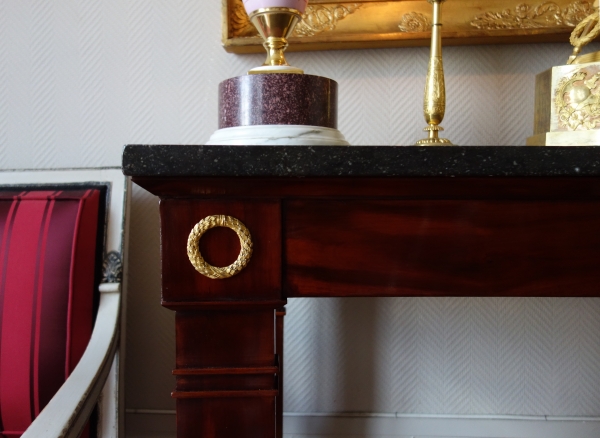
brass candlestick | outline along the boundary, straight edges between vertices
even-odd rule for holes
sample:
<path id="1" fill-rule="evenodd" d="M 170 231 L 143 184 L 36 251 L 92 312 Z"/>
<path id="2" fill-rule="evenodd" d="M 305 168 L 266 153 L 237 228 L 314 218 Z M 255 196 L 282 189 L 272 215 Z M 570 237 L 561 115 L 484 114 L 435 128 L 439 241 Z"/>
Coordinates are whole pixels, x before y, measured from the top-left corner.
<path id="1" fill-rule="evenodd" d="M 424 105 L 424 115 L 428 126 L 423 130 L 429 132 L 428 138 L 421 140 L 416 143 L 419 146 L 427 146 L 454 145 L 447 139 L 443 138 L 439 138 L 439 131 L 444 130 L 440 125 L 444 117 L 446 96 L 445 95 L 445 85 L 442 54 L 441 23 L 441 4 L 446 0 L 428 0 L 429 3 L 433 4 L 433 19 L 431 45 L 430 58 L 425 88 Z"/>
<path id="2" fill-rule="evenodd" d="M 263 66 L 252 69 L 247 73 L 251 74 L 280 73 L 303 74 L 303 70 L 289 65 L 285 59 L 284 52 L 288 46 L 287 38 L 291 35 L 297 23 L 302 20 L 302 16 L 301 12 L 295 9 L 286 7 L 268 7 L 251 12 L 249 16 L 251 21 L 257 29 L 260 35 L 265 41 L 263 45 L 267 51 L 267 57 Z"/>

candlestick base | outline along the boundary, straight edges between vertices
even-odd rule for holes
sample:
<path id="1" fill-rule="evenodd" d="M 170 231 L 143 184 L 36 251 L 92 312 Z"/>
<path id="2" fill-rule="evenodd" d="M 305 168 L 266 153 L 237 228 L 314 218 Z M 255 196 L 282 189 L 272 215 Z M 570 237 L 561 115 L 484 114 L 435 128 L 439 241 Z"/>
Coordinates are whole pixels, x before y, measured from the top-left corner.
<path id="1" fill-rule="evenodd" d="M 289 65 L 283 66 L 273 66 L 269 65 L 265 66 L 256 67 L 248 71 L 248 74 L 252 75 L 253 74 L 272 74 L 276 73 L 299 74 L 304 74 L 303 70 Z"/>
<path id="2" fill-rule="evenodd" d="M 439 131 L 443 131 L 442 127 L 438 125 L 430 125 L 423 130 L 429 132 L 429 136 L 428 138 L 417 141 L 416 146 L 454 146 L 454 144 L 449 140 L 445 138 L 439 138 Z"/>

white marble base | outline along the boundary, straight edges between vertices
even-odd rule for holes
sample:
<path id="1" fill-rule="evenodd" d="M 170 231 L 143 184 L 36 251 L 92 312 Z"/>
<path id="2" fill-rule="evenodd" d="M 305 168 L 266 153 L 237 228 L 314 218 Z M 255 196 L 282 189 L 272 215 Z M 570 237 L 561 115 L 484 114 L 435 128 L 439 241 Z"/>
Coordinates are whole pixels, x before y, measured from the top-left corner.
<path id="1" fill-rule="evenodd" d="M 256 67 L 248 71 L 248 74 L 263 74 L 276 73 L 299 74 L 304 74 L 303 70 L 289 65 L 283 66 L 272 66 L 268 65 L 266 66 L 262 66 Z"/>
<path id="2" fill-rule="evenodd" d="M 330 128 L 315 126 L 293 125 L 256 125 L 252 126 L 246 126 L 226 128 L 217 130 L 210 138 L 206 145 L 280 145 L 325 146 L 348 146 L 349 144 L 339 130 Z"/>

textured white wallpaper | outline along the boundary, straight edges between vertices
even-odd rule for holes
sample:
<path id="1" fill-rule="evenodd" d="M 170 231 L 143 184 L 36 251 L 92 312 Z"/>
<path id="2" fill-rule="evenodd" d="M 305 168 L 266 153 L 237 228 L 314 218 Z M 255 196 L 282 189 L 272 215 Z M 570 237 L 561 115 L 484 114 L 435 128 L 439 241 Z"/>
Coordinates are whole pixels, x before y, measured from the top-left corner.
<path id="1" fill-rule="evenodd" d="M 288 308 L 286 346 L 286 410 L 300 412 L 355 411 L 421 413 L 579 415 L 600 415 L 600 300 L 549 299 L 406 299 L 291 300 Z M 129 143 L 203 144 L 217 127 L 217 86 L 221 80 L 241 74 L 262 62 L 263 55 L 227 55 L 220 43 L 220 0 L 0 0 L 0 168 L 46 168 L 120 165 L 122 145 Z M 445 135 L 459 145 L 522 145 L 533 130 L 534 75 L 567 59 L 571 48 L 567 43 L 546 45 L 451 47 L 444 48 L 448 98 Z M 309 73 L 332 77 L 340 83 L 339 127 L 351 144 L 410 144 L 423 136 L 422 96 L 429 49 L 425 48 L 333 52 L 289 53 L 289 60 Z M 135 187 L 132 206 L 127 361 L 127 408 L 172 410 L 174 352 L 173 315 L 160 307 L 158 212 L 157 199 Z"/>
<path id="2" fill-rule="evenodd" d="M 286 345 L 286 412 L 389 412 L 423 414 L 487 414 L 571 416 L 598 416 L 600 409 L 600 299 L 436 298 L 366 298 L 332 299 L 293 299 L 288 306 Z"/>

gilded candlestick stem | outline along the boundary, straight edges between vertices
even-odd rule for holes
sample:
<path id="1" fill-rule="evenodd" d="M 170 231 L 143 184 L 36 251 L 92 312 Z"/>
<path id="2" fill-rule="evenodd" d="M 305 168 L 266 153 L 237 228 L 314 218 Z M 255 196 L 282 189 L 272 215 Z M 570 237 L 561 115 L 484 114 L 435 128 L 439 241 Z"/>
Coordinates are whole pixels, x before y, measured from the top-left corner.
<path id="1" fill-rule="evenodd" d="M 416 144 L 422 146 L 435 145 L 453 145 L 448 139 L 443 138 L 439 138 L 439 131 L 444 130 L 440 125 L 444 117 L 446 100 L 442 52 L 441 23 L 441 4 L 446 0 L 428 0 L 433 6 L 433 19 L 431 45 L 430 58 L 425 88 L 424 105 L 424 113 L 425 119 L 428 125 L 424 130 L 429 133 L 428 139 L 419 140 Z"/>

